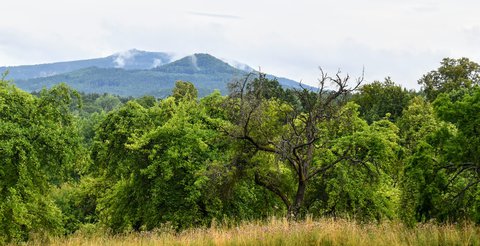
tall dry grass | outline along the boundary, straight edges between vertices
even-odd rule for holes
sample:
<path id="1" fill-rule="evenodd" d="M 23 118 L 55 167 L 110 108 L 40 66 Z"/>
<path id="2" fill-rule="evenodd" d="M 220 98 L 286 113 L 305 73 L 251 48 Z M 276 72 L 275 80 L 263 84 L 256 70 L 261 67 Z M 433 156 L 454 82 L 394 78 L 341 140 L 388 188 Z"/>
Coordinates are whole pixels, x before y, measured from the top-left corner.
<path id="1" fill-rule="evenodd" d="M 26 244 L 31 245 L 159 245 L 387 245 L 391 246 L 398 245 L 480 245 L 480 228 L 472 224 L 467 223 L 459 225 L 445 225 L 423 224 L 413 228 L 408 228 L 397 222 L 384 222 L 380 224 L 360 224 L 353 221 L 327 219 L 313 220 L 309 218 L 299 222 L 294 222 L 283 219 L 273 218 L 267 221 L 244 222 L 236 226 L 219 225 L 214 222 L 210 228 L 202 228 L 192 229 L 177 233 L 167 227 L 149 232 L 141 232 L 118 235 L 100 235 L 79 233 L 63 238 L 54 238 L 46 242 L 32 241 Z"/>

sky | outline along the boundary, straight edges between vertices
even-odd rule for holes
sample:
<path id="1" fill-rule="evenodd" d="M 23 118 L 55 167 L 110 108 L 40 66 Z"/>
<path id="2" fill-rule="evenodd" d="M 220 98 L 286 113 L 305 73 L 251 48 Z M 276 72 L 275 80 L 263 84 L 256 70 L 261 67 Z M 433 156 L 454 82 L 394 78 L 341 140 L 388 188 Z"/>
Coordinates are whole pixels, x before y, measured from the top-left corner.
<path id="1" fill-rule="evenodd" d="M 239 1 L 217 0 L 138 0 L 134 1 L 120 0 L 16 0 L 1 2 L 0 27 L 0 66 L 24 65 L 102 57 L 135 48 L 140 50 L 168 52 L 181 56 L 196 53 L 208 53 L 220 58 L 238 61 L 265 72 L 316 86 L 320 67 L 329 74 L 335 74 L 338 70 L 355 78 L 361 76 L 363 70 L 365 82 L 382 81 L 387 77 L 409 89 L 420 89 L 417 80 L 424 74 L 439 67 L 442 58 L 448 57 L 455 58 L 466 57 L 480 63 L 480 0 L 319 0 L 245 0 Z"/>

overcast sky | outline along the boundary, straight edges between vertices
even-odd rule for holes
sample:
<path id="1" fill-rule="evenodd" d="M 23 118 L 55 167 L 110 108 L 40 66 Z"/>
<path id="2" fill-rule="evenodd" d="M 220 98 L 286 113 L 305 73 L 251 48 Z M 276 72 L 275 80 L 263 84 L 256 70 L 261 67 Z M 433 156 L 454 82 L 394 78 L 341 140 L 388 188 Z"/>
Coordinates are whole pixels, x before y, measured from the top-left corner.
<path id="1" fill-rule="evenodd" d="M 246 0 L 238 1 L 216 0 L 183 0 L 171 1 L 149 0 L 44 0 L 40 1 L 12 0 L 1 2 L 0 25 L 0 66 L 41 63 L 99 57 L 134 48 L 141 50 L 171 52 L 178 54 L 209 53 L 218 57 L 240 61 L 268 73 L 286 77 L 309 84 L 315 84 L 319 65 L 332 74 L 338 69 L 353 76 L 359 76 L 364 67 L 366 81 L 382 80 L 387 76 L 406 87 L 418 89 L 417 80 L 425 73 L 438 67 L 442 57 L 467 57 L 480 63 L 480 1 L 476 0 L 303 0 Z"/>

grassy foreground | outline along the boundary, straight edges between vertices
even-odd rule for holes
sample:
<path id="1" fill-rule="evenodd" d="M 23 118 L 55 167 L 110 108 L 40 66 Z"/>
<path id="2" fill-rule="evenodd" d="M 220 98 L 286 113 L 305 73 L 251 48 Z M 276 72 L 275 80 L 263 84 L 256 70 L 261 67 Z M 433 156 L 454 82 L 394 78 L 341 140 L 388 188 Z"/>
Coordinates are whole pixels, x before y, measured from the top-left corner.
<path id="1" fill-rule="evenodd" d="M 396 245 L 480 245 L 480 227 L 471 224 L 453 225 L 443 225 L 423 224 L 413 228 L 407 228 L 400 223 L 392 222 L 387 222 L 380 224 L 359 224 L 351 221 L 327 219 L 315 220 L 309 219 L 299 222 L 292 222 L 285 219 L 277 219 L 273 218 L 268 221 L 246 222 L 236 226 L 213 226 L 209 228 L 187 230 L 180 233 L 176 233 L 168 229 L 161 229 L 149 232 L 132 233 L 112 236 L 100 235 L 87 235 L 80 233 L 63 238 L 50 239 L 48 243 L 32 241 L 26 245 L 387 245 L 391 246 Z"/>

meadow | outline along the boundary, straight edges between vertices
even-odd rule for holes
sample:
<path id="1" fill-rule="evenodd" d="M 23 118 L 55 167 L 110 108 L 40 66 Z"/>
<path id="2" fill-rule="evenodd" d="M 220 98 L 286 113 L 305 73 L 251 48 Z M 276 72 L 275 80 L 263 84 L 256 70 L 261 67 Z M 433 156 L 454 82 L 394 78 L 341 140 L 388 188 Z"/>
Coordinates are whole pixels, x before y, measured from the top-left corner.
<path id="1" fill-rule="evenodd" d="M 262 221 L 242 222 L 236 225 L 229 223 L 214 223 L 208 228 L 200 228 L 190 229 L 180 232 L 176 232 L 167 226 L 151 231 L 119 234 L 113 235 L 103 232 L 90 233 L 83 230 L 69 236 L 30 241 L 25 245 L 138 245 L 387 245 L 391 246 L 400 245 L 480 245 L 480 228 L 470 223 L 437 225 L 432 223 L 419 224 L 411 228 L 404 226 L 401 222 L 361 223 L 343 219 L 308 219 L 296 222 L 285 219 L 272 218 Z"/>

